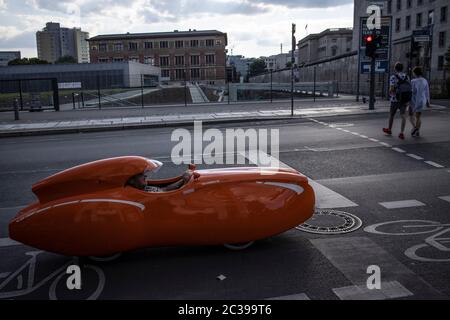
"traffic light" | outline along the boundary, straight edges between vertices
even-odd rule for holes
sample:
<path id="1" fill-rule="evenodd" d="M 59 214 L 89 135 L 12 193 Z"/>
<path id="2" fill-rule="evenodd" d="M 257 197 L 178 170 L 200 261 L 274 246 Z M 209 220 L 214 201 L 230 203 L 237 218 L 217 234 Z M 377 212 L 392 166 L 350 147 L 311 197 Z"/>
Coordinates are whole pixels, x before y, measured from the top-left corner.
<path id="1" fill-rule="evenodd" d="M 375 40 L 375 36 L 371 35 L 369 35 L 365 37 L 365 53 L 367 57 L 369 57 L 374 58 L 375 56 L 376 51 Z"/>

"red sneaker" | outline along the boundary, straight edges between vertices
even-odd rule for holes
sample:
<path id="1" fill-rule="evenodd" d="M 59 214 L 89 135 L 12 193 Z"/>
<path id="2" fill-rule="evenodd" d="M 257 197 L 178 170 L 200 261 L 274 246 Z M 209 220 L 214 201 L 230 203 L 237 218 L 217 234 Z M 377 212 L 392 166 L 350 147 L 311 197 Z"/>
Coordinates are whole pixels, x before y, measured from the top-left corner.
<path id="1" fill-rule="evenodd" d="M 383 130 L 382 128 L 383 132 L 389 135 L 393 134 L 392 133 L 391 129 L 387 128 L 383 128 Z"/>
<path id="2" fill-rule="evenodd" d="M 403 140 L 405 139 L 405 137 L 403 133 L 400 133 L 399 136 L 400 139 Z"/>

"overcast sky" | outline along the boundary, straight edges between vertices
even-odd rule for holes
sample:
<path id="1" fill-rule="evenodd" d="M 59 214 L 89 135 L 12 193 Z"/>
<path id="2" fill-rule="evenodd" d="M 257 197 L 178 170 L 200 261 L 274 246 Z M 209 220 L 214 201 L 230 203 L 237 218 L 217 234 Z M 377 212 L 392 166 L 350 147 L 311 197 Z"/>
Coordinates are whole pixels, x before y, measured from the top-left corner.
<path id="1" fill-rule="evenodd" d="M 215 29 L 228 33 L 228 49 L 233 49 L 233 54 L 241 54 L 249 58 L 280 53 L 280 43 L 283 43 L 283 52 L 288 52 L 290 45 L 290 35 L 291 23 L 297 23 L 297 39 L 303 38 L 306 34 L 305 25 L 308 25 L 307 33 L 315 33 L 331 27 L 353 27 L 353 0 L 177 0 L 0 0 L 0 50 L 20 50 L 25 57 L 37 56 L 35 32 L 43 28 L 47 21 L 59 22 L 65 27 L 80 27 L 92 36 L 100 34 L 136 32 L 151 32 L 196 29 Z"/>

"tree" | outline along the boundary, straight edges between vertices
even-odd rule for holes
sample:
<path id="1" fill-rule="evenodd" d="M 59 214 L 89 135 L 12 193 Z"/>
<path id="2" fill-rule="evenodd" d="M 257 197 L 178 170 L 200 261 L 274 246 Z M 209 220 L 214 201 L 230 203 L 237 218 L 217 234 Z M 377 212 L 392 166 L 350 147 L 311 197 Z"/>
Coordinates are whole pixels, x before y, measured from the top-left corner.
<path id="1" fill-rule="evenodd" d="M 8 64 L 9 66 L 18 65 L 26 65 L 45 64 L 49 64 L 47 61 L 36 58 L 23 58 L 21 59 L 15 59 L 9 62 Z"/>
<path id="2" fill-rule="evenodd" d="M 254 76 L 267 72 L 267 67 L 265 62 L 264 59 L 260 58 L 259 58 L 250 64 L 249 69 L 249 76 Z"/>
<path id="3" fill-rule="evenodd" d="M 59 58 L 55 63 L 58 64 L 75 64 L 79 62 L 72 56 L 67 55 Z"/>

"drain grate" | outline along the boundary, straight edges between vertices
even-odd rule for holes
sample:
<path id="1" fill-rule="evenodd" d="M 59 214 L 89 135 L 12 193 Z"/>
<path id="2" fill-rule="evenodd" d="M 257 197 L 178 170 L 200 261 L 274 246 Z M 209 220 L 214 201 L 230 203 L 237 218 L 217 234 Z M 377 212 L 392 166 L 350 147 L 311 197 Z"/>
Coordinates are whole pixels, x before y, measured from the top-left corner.
<path id="1" fill-rule="evenodd" d="M 298 230 L 310 233 L 319 234 L 342 234 L 352 232 L 358 229 L 362 226 L 362 221 L 356 216 L 352 214 L 346 212 L 334 210 L 318 210 L 311 218 L 304 223 L 296 227 Z"/>

